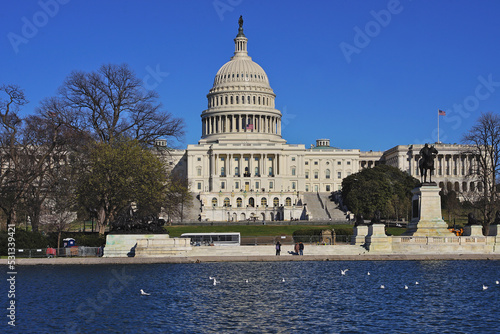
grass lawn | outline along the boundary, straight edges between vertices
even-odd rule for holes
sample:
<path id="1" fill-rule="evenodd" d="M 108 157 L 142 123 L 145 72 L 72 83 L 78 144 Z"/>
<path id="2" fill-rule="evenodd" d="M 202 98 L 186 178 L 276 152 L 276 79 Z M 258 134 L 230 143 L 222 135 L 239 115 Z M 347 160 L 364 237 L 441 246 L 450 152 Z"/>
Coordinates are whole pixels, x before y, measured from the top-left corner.
<path id="1" fill-rule="evenodd" d="M 346 224 L 344 225 L 320 225 L 316 226 L 308 225 L 243 225 L 221 226 L 192 226 L 178 225 L 166 227 L 171 237 L 178 237 L 183 233 L 194 233 L 217 232 L 241 232 L 242 237 L 255 236 L 268 236 L 291 235 L 297 230 L 318 229 L 326 230 L 327 229 L 348 229 L 352 230 L 353 226 Z M 388 229 L 388 233 L 392 235 L 400 235 L 407 229 L 403 228 L 392 227 Z"/>

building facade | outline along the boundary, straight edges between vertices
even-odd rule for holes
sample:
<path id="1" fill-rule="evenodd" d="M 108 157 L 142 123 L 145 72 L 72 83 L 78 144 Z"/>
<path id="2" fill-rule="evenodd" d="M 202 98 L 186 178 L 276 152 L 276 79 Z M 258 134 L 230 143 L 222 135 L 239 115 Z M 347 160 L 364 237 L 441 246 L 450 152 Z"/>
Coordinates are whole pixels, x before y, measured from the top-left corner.
<path id="1" fill-rule="evenodd" d="M 311 213 L 303 198 L 310 193 L 328 193 L 339 190 L 344 178 L 365 168 L 370 168 L 382 163 L 397 167 L 413 176 L 419 178 L 418 164 L 419 152 L 423 145 L 396 146 L 384 152 L 362 152 L 357 149 L 343 149 L 331 147 L 329 139 L 319 139 L 308 149 L 303 145 L 288 144 L 281 136 L 281 112 L 275 108 L 275 94 L 271 87 L 266 72 L 248 55 L 247 46 L 248 42 L 241 23 L 236 37 L 234 55 L 216 73 L 213 85 L 207 94 L 208 106 L 201 114 L 201 138 L 198 144 L 188 145 L 186 150 L 172 150 L 170 165 L 188 178 L 191 191 L 195 194 L 200 206 L 197 219 L 203 221 L 287 220 L 310 219 Z M 438 144 L 439 154 L 434 178 L 444 189 L 450 184 L 453 189 L 475 189 L 472 181 L 465 181 L 465 175 L 473 159 L 463 153 L 463 146 Z"/>

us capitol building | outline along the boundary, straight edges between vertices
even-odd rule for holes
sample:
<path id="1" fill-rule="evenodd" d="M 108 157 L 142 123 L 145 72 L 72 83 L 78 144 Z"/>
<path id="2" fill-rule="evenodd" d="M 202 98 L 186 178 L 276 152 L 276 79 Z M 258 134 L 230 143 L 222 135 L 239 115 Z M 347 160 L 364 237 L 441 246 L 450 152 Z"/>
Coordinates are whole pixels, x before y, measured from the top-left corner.
<path id="1" fill-rule="evenodd" d="M 275 108 L 276 95 L 270 85 L 266 72 L 248 55 L 247 46 L 248 40 L 243 31 L 243 22 L 240 18 L 238 34 L 234 40 L 236 50 L 230 60 L 219 69 L 215 76 L 214 83 L 207 96 L 208 108 L 201 113 L 202 133 L 198 145 L 188 145 L 186 150 L 172 150 L 169 163 L 172 169 L 179 172 L 189 180 L 191 192 L 195 194 L 188 219 L 206 221 L 238 221 L 255 220 L 262 221 L 308 219 L 345 219 L 344 215 L 328 198 L 331 192 L 341 190 L 342 179 L 361 170 L 385 163 L 396 167 L 419 179 L 418 168 L 419 152 L 423 145 L 398 145 L 384 152 L 362 152 L 358 149 L 342 149 L 331 147 L 329 139 L 319 139 L 309 149 L 302 145 L 287 144 L 281 135 L 281 112 Z M 436 143 L 439 154 L 435 162 L 436 169 L 433 178 L 442 188 L 463 193 L 477 191 L 477 182 L 466 176 L 476 161 L 471 155 L 464 153 L 466 146 Z"/>

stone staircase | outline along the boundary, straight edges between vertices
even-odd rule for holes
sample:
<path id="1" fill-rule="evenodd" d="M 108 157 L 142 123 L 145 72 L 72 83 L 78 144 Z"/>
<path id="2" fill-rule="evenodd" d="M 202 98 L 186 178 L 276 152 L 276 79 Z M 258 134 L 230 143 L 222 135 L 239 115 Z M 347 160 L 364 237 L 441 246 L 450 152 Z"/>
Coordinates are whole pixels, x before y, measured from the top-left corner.
<path id="1" fill-rule="evenodd" d="M 307 209 L 312 217 L 310 220 L 317 221 L 329 221 L 330 219 L 333 221 L 345 221 L 346 219 L 344 212 L 340 210 L 336 204 L 329 199 L 330 193 L 328 192 L 321 193 L 304 193 L 303 195 L 304 201 L 307 205 Z"/>
<path id="2" fill-rule="evenodd" d="M 198 221 L 199 214 L 201 213 L 201 203 L 199 199 L 197 199 L 196 194 L 192 193 L 191 203 L 188 207 L 184 209 L 183 216 L 183 221 Z"/>

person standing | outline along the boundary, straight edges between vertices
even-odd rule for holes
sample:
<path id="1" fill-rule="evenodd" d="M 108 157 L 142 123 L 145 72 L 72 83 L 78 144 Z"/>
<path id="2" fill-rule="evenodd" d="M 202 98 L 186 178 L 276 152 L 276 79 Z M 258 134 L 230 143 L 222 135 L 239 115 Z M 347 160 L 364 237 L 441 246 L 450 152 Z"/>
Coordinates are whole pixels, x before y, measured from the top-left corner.
<path id="1" fill-rule="evenodd" d="M 281 244 L 278 240 L 277 242 L 276 245 L 276 256 L 279 256 L 280 254 L 281 248 Z"/>
<path id="2" fill-rule="evenodd" d="M 295 255 L 299 255 L 300 248 L 299 243 L 296 242 L 294 249 L 295 253 Z"/>
<path id="3" fill-rule="evenodd" d="M 299 251 L 300 255 L 303 255 L 304 245 L 301 241 L 299 244 Z"/>

